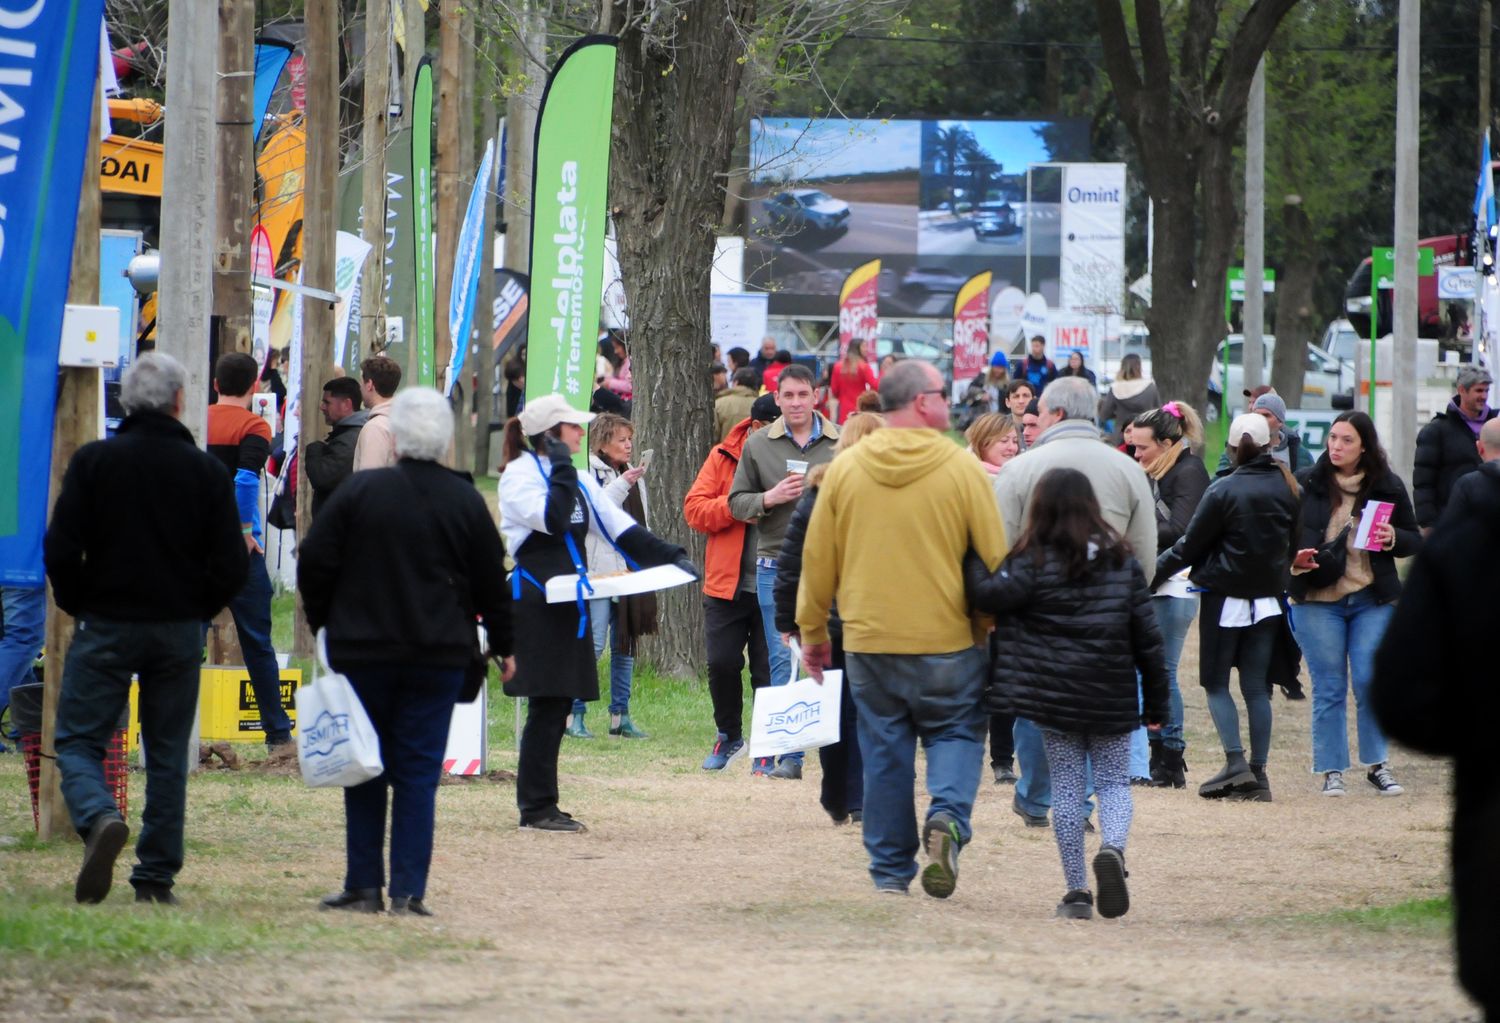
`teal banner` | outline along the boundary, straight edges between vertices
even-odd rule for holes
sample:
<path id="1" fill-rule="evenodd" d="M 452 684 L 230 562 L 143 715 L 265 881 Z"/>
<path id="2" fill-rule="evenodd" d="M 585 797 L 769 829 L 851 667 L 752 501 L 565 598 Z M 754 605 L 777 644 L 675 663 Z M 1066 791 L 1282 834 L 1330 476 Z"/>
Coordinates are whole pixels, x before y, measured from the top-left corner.
<path id="1" fill-rule="evenodd" d="M 33 3 L 0 11 L 0 585 L 37 587 L 44 584 L 42 541 L 45 532 L 61 328 L 68 291 L 73 244 L 99 64 L 102 0 L 74 0 L 70 3 Z"/>
<path id="2" fill-rule="evenodd" d="M 587 410 L 592 395 L 608 216 L 607 195 L 611 119 L 615 81 L 616 39 L 605 36 L 588 36 L 569 46 L 551 73 L 541 103 L 535 134 L 530 263 L 531 285 L 526 384 L 527 401 L 549 393 L 562 393 L 575 408 Z"/>
<path id="3" fill-rule="evenodd" d="M 415 275 L 415 322 L 410 332 L 413 339 L 416 382 L 427 387 L 435 386 L 435 343 L 434 298 L 435 282 L 432 225 L 432 66 L 429 58 L 423 57 L 416 74 L 412 109 L 411 156 L 414 226 L 413 236 Z"/>

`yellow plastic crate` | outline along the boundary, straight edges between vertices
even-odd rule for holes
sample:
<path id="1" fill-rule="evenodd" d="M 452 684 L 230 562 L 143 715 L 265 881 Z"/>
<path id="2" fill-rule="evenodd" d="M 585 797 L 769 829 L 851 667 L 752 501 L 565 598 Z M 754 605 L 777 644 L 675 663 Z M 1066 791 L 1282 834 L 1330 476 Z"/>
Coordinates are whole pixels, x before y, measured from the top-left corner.
<path id="1" fill-rule="evenodd" d="M 247 669 L 241 666 L 206 666 L 200 672 L 199 717 L 199 737 L 201 742 L 263 742 L 259 711 Z M 288 668 L 280 672 L 280 696 L 282 704 L 295 727 L 296 717 L 294 695 L 302 680 L 301 670 Z M 130 699 L 129 751 L 139 748 L 140 730 L 138 707 L 138 685 L 132 685 Z"/>

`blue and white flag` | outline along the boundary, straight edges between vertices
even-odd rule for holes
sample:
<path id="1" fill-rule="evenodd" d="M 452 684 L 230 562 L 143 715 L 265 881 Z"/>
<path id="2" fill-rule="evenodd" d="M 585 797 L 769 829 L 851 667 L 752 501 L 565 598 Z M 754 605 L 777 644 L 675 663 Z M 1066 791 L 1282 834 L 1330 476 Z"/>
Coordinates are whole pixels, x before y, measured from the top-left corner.
<path id="1" fill-rule="evenodd" d="M 103 0 L 73 0 L 69 3 L 35 3 L 22 9 L 9 9 L 0 21 L 0 585 L 33 586 L 43 585 L 42 541 L 45 531 L 61 328 L 67 295 L 78 205 L 98 73 Z"/>
<path id="2" fill-rule="evenodd" d="M 485 259 L 493 260 L 492 245 L 484 245 L 484 203 L 489 184 L 494 156 L 494 139 L 489 139 L 475 178 L 459 237 L 450 297 L 449 326 L 452 351 L 445 386 L 445 394 L 450 394 L 461 370 L 470 344 L 469 338 L 480 273 Z"/>
<path id="3" fill-rule="evenodd" d="M 293 47 L 289 44 L 275 40 L 261 39 L 256 42 L 254 54 L 253 115 L 253 143 L 257 143 L 267 114 L 274 89 L 293 52 Z"/>

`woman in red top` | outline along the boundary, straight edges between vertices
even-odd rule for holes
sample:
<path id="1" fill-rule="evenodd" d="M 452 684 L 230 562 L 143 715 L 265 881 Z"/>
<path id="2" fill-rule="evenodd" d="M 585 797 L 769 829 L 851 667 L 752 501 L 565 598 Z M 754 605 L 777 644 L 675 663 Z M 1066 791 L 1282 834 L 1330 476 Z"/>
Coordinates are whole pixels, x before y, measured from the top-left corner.
<path id="1" fill-rule="evenodd" d="M 863 353 L 861 340 L 851 340 L 843 360 L 831 371 L 830 394 L 836 406 L 836 421 L 840 426 L 857 410 L 856 403 L 863 391 L 877 389 L 878 382 Z"/>

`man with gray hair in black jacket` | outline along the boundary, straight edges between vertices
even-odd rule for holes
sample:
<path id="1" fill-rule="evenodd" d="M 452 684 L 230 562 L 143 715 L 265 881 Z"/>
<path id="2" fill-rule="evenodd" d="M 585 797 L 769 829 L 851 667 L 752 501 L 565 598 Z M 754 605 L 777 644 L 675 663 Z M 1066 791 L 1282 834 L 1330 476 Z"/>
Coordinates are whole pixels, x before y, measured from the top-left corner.
<path id="1" fill-rule="evenodd" d="M 176 904 L 172 883 L 183 864 L 185 793 L 203 647 L 202 623 L 220 612 L 245 583 L 249 559 L 229 473 L 218 460 L 197 447 L 190 431 L 180 422 L 185 374 L 177 360 L 155 351 L 139 357 L 123 376 L 121 399 L 127 415 L 114 438 L 83 445 L 70 461 L 45 539 L 44 557 L 58 606 L 76 619 L 76 630 L 64 665 L 56 723 L 56 759 L 71 820 L 85 841 L 84 858 L 74 889 L 78 903 L 100 903 L 111 889 L 113 865 L 130 833 L 102 774 L 105 750 L 128 703 L 132 674 L 139 677 L 139 709 L 143 741 L 148 752 L 146 802 L 131 880 L 137 902 Z"/>

